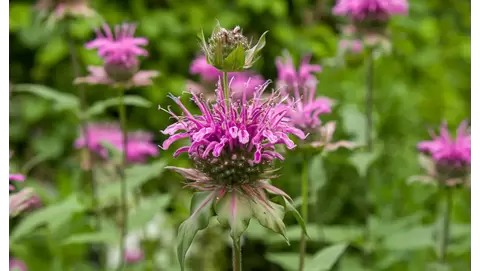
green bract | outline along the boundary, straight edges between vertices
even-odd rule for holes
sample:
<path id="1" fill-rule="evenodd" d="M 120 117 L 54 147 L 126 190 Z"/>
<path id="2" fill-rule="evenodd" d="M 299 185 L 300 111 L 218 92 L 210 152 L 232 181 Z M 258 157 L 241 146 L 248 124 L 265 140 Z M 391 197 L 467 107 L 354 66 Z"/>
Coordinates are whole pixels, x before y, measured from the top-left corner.
<path id="1" fill-rule="evenodd" d="M 210 38 L 206 41 L 203 31 L 199 34 L 199 41 L 202 49 L 206 56 L 207 62 L 219 70 L 225 72 L 241 72 L 251 67 L 259 58 L 258 53 L 266 45 L 265 36 L 268 31 L 267 31 L 262 34 L 256 45 L 252 47 L 251 44 L 246 37 L 242 34 L 239 26 L 236 26 L 232 31 L 221 27 L 219 23 L 217 23 Z"/>

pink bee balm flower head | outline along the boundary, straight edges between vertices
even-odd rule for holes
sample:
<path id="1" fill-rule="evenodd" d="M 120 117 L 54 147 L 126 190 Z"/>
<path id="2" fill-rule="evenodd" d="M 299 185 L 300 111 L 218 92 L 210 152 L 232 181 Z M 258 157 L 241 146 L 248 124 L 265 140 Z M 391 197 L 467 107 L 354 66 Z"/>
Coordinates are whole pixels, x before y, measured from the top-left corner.
<path id="1" fill-rule="evenodd" d="M 90 75 L 86 77 L 76 79 L 76 83 L 103 84 L 112 84 L 121 83 L 130 86 L 143 86 L 152 84 L 151 79 L 157 76 L 159 72 L 153 71 L 139 71 L 139 62 L 138 57 L 148 55 L 148 51 L 141 47 L 149 44 L 146 38 L 134 36 L 135 29 L 135 25 L 126 23 L 121 25 L 115 25 L 113 33 L 108 25 L 103 25 L 103 32 L 97 29 L 97 38 L 89 42 L 84 46 L 88 49 L 98 49 L 98 54 L 104 61 L 104 67 L 89 66 Z"/>
<path id="2" fill-rule="evenodd" d="M 406 15 L 408 12 L 408 2 L 405 0 L 337 0 L 335 7 L 333 9 L 333 13 L 336 15 L 347 16 L 351 18 L 356 21 L 361 21 L 367 19 L 380 20 L 384 20 L 388 19 L 391 15 Z"/>
<path id="3" fill-rule="evenodd" d="M 192 199 L 192 203 L 201 197 L 201 205 L 192 205 L 192 220 L 198 212 L 210 216 L 210 208 L 214 208 L 219 223 L 230 228 L 232 237 L 237 238 L 245 231 L 251 218 L 255 217 L 263 225 L 285 236 L 285 226 L 282 222 L 284 211 L 297 211 L 293 208 L 288 207 L 290 199 L 286 193 L 266 181 L 274 177 L 274 161 L 285 159 L 275 148 L 279 145 L 285 145 L 289 150 L 297 147 L 289 137 L 290 133 L 304 140 L 306 135 L 300 130 L 290 125 L 286 117 L 287 109 L 276 109 L 282 100 L 279 92 L 273 92 L 267 99 L 263 94 L 270 81 L 255 89 L 252 99 L 247 100 L 245 90 L 241 100 L 224 97 L 219 79 L 215 103 L 208 103 L 202 97 L 192 93 L 192 99 L 202 113 L 198 115 L 192 114 L 177 97 L 170 96 L 184 112 L 182 117 L 168 110 L 176 121 L 161 132 L 169 136 L 163 143 L 162 148 L 167 149 L 176 141 L 187 138 L 189 142 L 175 151 L 174 157 L 186 152 L 194 163 L 195 169 L 168 167 L 190 181 L 185 185 L 202 191 Z M 265 191 L 278 195 L 285 201 L 283 207 L 269 200 Z M 186 238 L 182 233 L 191 219 L 180 225 L 179 238 Z M 183 247 L 178 256 L 182 265 L 187 248 Z M 272 226 L 269 219 L 276 219 L 275 226 Z"/>
<path id="4" fill-rule="evenodd" d="M 14 258 L 10 258 L 9 263 L 9 270 L 12 271 L 28 271 L 26 264 L 22 261 Z"/>
<path id="5" fill-rule="evenodd" d="M 308 84 L 312 81 L 316 81 L 316 77 L 311 73 L 317 73 L 322 71 L 321 65 L 313 65 L 309 63 L 311 56 L 307 55 L 303 57 L 300 65 L 297 73 L 296 69 L 292 59 L 286 51 L 283 57 L 278 57 L 276 61 L 276 65 L 278 74 L 278 79 L 279 83 L 283 86 L 287 86 L 291 91 L 295 86 L 302 87 Z"/>
<path id="6" fill-rule="evenodd" d="M 332 102 L 329 98 L 323 97 L 316 97 L 316 83 L 310 80 L 310 83 L 300 88 L 297 86 L 293 87 L 294 98 L 289 97 L 286 101 L 289 114 L 287 114 L 292 124 L 296 127 L 310 133 L 321 126 L 321 122 L 318 116 L 331 113 Z"/>
<path id="7" fill-rule="evenodd" d="M 467 121 L 463 121 L 457 129 L 456 138 L 453 138 L 448 131 L 447 122 L 443 123 L 440 129 L 440 135 L 438 136 L 431 132 L 433 140 L 429 141 L 423 141 L 417 144 L 418 151 L 429 153 L 439 168 L 456 169 L 469 168 L 471 163 L 471 145 L 470 134 Z"/>
<path id="8" fill-rule="evenodd" d="M 42 12 L 47 13 L 53 11 L 51 15 L 51 22 L 55 22 L 70 17 L 92 17 L 96 15 L 96 12 L 92 9 L 91 9 L 87 0 L 38 0 L 36 4 L 36 9 Z"/>
<path id="9" fill-rule="evenodd" d="M 107 158 L 107 151 L 101 143 L 105 142 L 115 147 L 118 151 L 123 152 L 123 145 L 122 143 L 123 139 L 122 132 L 119 125 L 110 123 L 112 124 L 90 124 L 87 128 L 87 132 L 89 139 L 89 145 L 85 147 L 85 139 L 82 134 L 75 142 L 74 145 L 77 148 L 82 148 L 86 147 L 103 158 Z M 127 137 L 127 156 L 128 161 L 135 163 L 142 163 L 146 161 L 148 157 L 158 155 L 158 149 L 156 145 L 152 143 L 153 135 L 145 132 L 130 132 Z"/>

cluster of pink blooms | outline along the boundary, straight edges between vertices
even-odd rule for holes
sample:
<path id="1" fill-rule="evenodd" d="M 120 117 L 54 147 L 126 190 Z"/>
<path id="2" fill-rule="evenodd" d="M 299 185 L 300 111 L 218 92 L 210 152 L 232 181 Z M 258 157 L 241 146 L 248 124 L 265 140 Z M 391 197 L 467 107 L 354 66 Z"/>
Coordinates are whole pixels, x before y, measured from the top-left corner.
<path id="1" fill-rule="evenodd" d="M 439 137 L 432 132 L 431 133 L 433 140 L 420 142 L 417 147 L 419 151 L 428 153 L 439 166 L 444 167 L 463 168 L 468 167 L 469 169 L 471 162 L 471 138 L 467 121 L 463 121 L 459 126 L 456 133 L 456 138 L 452 137 L 449 132 L 446 121 L 441 125 Z"/>
<path id="2" fill-rule="evenodd" d="M 152 84 L 152 78 L 158 75 L 158 71 L 139 71 L 139 56 L 148 56 L 148 52 L 141 47 L 149 44 L 146 38 L 134 36 L 136 26 L 132 24 L 126 24 L 116 25 L 113 32 L 108 25 L 103 25 L 103 31 L 97 30 L 97 37 L 92 41 L 87 43 L 85 47 L 88 49 L 98 49 L 98 54 L 104 61 L 104 66 L 89 66 L 88 69 L 90 73 L 87 77 L 78 78 L 74 81 L 77 83 L 115 85 L 121 83 L 124 87 L 139 86 L 147 86 Z"/>
<path id="3" fill-rule="evenodd" d="M 188 88 L 197 94 L 203 93 L 209 95 L 207 90 L 215 84 L 219 78 L 223 77 L 223 73 L 208 63 L 205 56 L 199 56 L 191 62 L 190 71 L 191 75 L 199 75 L 202 84 L 197 84 L 193 82 L 188 82 Z M 228 79 L 230 83 L 230 89 L 233 96 L 240 99 L 245 91 L 248 99 L 252 97 L 256 87 L 262 85 L 265 81 L 263 77 L 250 71 L 246 71 L 244 72 L 232 72 L 228 73 Z"/>
<path id="4" fill-rule="evenodd" d="M 59 20 L 64 19 L 69 16 L 78 17 L 91 17 L 95 15 L 95 11 L 89 7 L 87 0 L 38 0 L 36 6 L 36 8 L 41 11 L 46 13 L 53 10 L 53 15 L 55 20 Z"/>
<path id="5" fill-rule="evenodd" d="M 346 16 L 350 17 L 354 20 L 359 21 L 367 19 L 384 20 L 388 19 L 391 15 L 404 15 L 408 13 L 408 2 L 405 0 L 338 0 L 335 6 L 333 9 L 333 13 L 337 15 Z"/>
<path id="6" fill-rule="evenodd" d="M 87 128 L 88 139 L 88 146 L 86 146 L 85 137 L 82 135 L 75 141 L 74 146 L 77 148 L 89 147 L 87 148 L 101 157 L 106 158 L 108 153 L 104 146 L 101 144 L 104 142 L 111 145 L 121 152 L 123 152 L 123 137 L 122 132 L 118 124 L 110 123 L 108 124 L 102 123 L 93 124 L 89 124 Z M 158 155 L 158 147 L 152 143 L 153 136 L 151 133 L 143 132 L 130 132 L 127 137 L 127 161 L 135 163 L 141 163 L 146 161 L 149 157 Z"/>

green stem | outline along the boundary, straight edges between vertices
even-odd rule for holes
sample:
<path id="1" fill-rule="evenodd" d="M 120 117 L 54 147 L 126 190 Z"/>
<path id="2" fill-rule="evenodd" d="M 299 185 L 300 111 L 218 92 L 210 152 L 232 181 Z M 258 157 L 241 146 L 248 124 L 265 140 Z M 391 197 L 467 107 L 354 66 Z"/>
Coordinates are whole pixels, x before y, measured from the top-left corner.
<path id="1" fill-rule="evenodd" d="M 308 166 L 309 161 L 306 155 L 304 158 L 304 163 L 302 171 L 301 186 L 302 203 L 301 210 L 302 216 L 306 224 L 307 223 L 308 215 L 309 195 L 308 191 L 309 187 Z M 302 230 L 301 235 L 300 241 L 299 262 L 299 271 L 303 271 L 305 262 L 306 246 L 306 237 L 304 232 Z"/>
<path id="2" fill-rule="evenodd" d="M 85 163 L 83 179 L 84 177 L 84 184 L 89 185 L 92 198 L 92 208 L 95 214 L 95 223 L 94 227 L 97 232 L 101 232 L 101 211 L 98 202 L 98 193 L 93 173 L 93 162 L 92 155 L 88 147 L 90 144 L 90 138 L 88 132 L 88 116 L 83 113 L 87 110 L 86 91 L 83 85 L 79 84 L 77 87 L 79 91 L 80 105 L 82 114 L 79 117 L 82 135 L 85 141 L 85 147 L 82 151 L 81 155 L 82 163 Z M 80 67 L 73 37 L 71 31 L 71 22 L 69 19 L 66 23 L 66 34 L 69 46 L 69 50 L 72 67 L 72 71 L 75 78 L 81 77 L 80 71 Z M 98 249 L 100 266 L 103 266 L 104 260 L 103 249 Z"/>
<path id="3" fill-rule="evenodd" d="M 440 255 L 439 259 L 441 263 L 445 263 L 446 262 L 447 250 L 449 241 L 450 227 L 450 215 L 452 204 L 452 189 L 449 187 L 444 187 L 440 190 L 444 197 L 444 211 L 442 223 L 442 232 L 440 242 Z"/>
<path id="4" fill-rule="evenodd" d="M 228 74 L 227 72 L 223 72 L 223 90 L 224 98 L 226 101 L 226 106 L 227 114 L 229 114 L 229 100 L 228 102 L 229 96 L 228 78 Z"/>
<path id="5" fill-rule="evenodd" d="M 366 123 L 366 133 L 365 135 L 367 143 L 367 151 L 372 153 L 373 149 L 373 139 L 372 135 L 373 131 L 373 100 L 374 78 L 374 66 L 373 49 L 368 49 L 366 60 L 366 93 L 365 97 Z M 369 211 L 370 202 L 369 201 L 370 197 L 369 196 L 370 189 L 372 188 L 373 182 L 370 177 L 367 171 L 365 178 L 365 194 L 366 198 L 365 209 L 365 221 L 364 238 L 365 244 L 369 244 L 370 235 L 370 231 L 368 223 L 370 214 Z M 371 262 L 371 257 L 370 252 L 368 247 L 364 251 L 364 263 L 366 267 L 369 267 Z"/>
<path id="6" fill-rule="evenodd" d="M 128 149 L 127 150 L 128 137 L 126 119 L 126 111 L 124 101 L 124 93 L 122 87 L 119 94 L 119 109 L 120 123 L 122 134 L 122 146 L 123 152 L 122 161 L 120 167 L 121 195 L 121 212 L 122 210 L 121 221 L 120 246 L 120 264 L 117 270 L 122 270 L 124 266 L 125 262 L 125 239 L 127 234 L 128 228 L 128 218 L 127 197 L 126 178 L 125 174 L 125 170 L 127 165 Z"/>
<path id="7" fill-rule="evenodd" d="M 240 237 L 236 239 L 232 237 L 233 244 L 232 253 L 232 259 L 233 271 L 240 271 L 242 270 L 241 259 L 241 247 L 240 243 L 241 237 Z"/>

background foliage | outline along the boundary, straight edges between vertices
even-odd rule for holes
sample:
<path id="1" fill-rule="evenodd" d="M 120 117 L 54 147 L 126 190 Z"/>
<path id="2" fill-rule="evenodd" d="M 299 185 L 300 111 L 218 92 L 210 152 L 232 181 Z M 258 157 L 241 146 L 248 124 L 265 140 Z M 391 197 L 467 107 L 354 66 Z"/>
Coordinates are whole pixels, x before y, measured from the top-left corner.
<path id="1" fill-rule="evenodd" d="M 310 178 L 314 188 L 309 223 L 310 239 L 308 250 L 314 260 L 316 252 L 326 245 L 337 244 L 336 249 L 348 247 L 333 269 L 345 271 L 368 270 L 362 266 L 362 251 L 372 251 L 372 270 L 427 270 L 436 259 L 437 243 L 438 199 L 436 187 L 405 183 L 409 176 L 422 173 L 417 161 L 416 143 L 428 137 L 426 128 L 447 120 L 452 128 L 462 120 L 470 118 L 470 3 L 465 1 L 439 0 L 421 0 L 410 3 L 410 16 L 393 18 L 390 24 L 393 52 L 375 62 L 374 105 L 375 151 L 373 155 L 360 150 L 352 151 L 341 150 L 324 157 L 315 157 L 311 162 Z M 10 79 L 13 84 L 28 83 L 48 86 L 68 96 L 42 97 L 23 91 L 13 91 L 10 103 L 10 145 L 15 154 L 11 161 L 11 172 L 21 171 L 28 176 L 27 184 L 36 188 L 46 207 L 33 213 L 25 214 L 11 221 L 11 255 L 24 260 L 31 270 L 55 270 L 61 266 L 71 270 L 93 270 L 97 260 L 98 243 L 114 246 L 116 229 L 105 219 L 102 232 L 94 234 L 91 229 L 94 217 L 88 209 L 88 199 L 76 192 L 83 186 L 80 180 L 79 154 L 71 147 L 78 134 L 78 123 L 67 101 L 79 93 L 71 84 L 73 79 L 68 54 L 68 43 L 57 31 L 49 31 L 36 20 L 31 1 L 10 1 Z M 254 68 L 266 78 L 276 78 L 275 58 L 286 48 L 298 60 L 301 54 L 312 52 L 312 63 L 323 63 L 324 71 L 318 75 L 320 82 L 318 92 L 337 101 L 337 107 L 329 118 L 338 121 L 336 137 L 364 142 L 364 120 L 365 70 L 362 64 L 339 66 L 328 60 L 336 55 L 341 20 L 329 14 L 334 0 L 273 0 L 135 1 L 114 1 L 98 0 L 91 4 L 111 24 L 128 21 L 138 23 L 137 35 L 148 37 L 150 56 L 142 62 L 142 68 L 159 70 L 161 75 L 151 87 L 129 90 L 128 94 L 140 95 L 152 104 L 147 107 L 129 106 L 127 110 L 129 127 L 153 132 L 158 145 L 166 138 L 159 131 L 170 123 L 168 115 L 156 109 L 157 105 L 164 107 L 171 103 L 166 94 L 181 95 L 187 79 L 194 79 L 188 73 L 190 61 L 199 53 L 196 35 L 201 27 L 209 34 L 217 18 L 225 27 L 242 26 L 246 34 L 257 37 L 265 30 L 269 30 L 262 60 Z M 162 170 L 166 164 L 181 166 L 189 163 L 184 155 L 174 161 L 170 151 L 161 151 L 159 157 L 147 165 L 133 167 L 129 180 L 132 189 L 142 187 L 146 203 L 131 221 L 138 221 L 131 228 L 140 228 L 158 212 L 164 219 L 159 227 L 163 236 L 148 248 L 156 263 L 146 261 L 130 267 L 134 270 L 176 270 L 178 266 L 172 245 L 177 225 L 187 217 L 191 191 L 181 190 L 181 177 Z M 290 245 L 256 225 L 250 227 L 244 241 L 244 270 L 296 270 L 300 230 L 288 216 Z M 213 224 L 195 240 L 187 261 L 194 270 L 229 270 L 230 249 L 227 234 Z M 454 196 L 452 238 L 448 258 L 452 270 L 470 270 L 470 191 L 458 190 Z M 282 177 L 274 182 L 295 198 L 300 195 L 298 179 L 303 157 L 293 152 L 282 165 Z M 95 52 L 84 49 L 82 44 L 91 39 L 96 22 L 84 20 L 74 23 L 74 37 L 83 64 L 101 64 Z M 103 87 L 89 87 L 87 97 L 89 105 L 117 94 Z M 93 119 L 110 120 L 117 118 L 115 108 L 107 108 Z M 100 193 L 102 201 L 108 202 L 115 194 L 115 187 L 108 186 Z M 365 240 L 363 226 L 366 220 L 370 226 L 369 240 Z M 368 195 L 363 192 L 368 185 Z M 318 270 L 315 264 L 310 270 Z"/>

